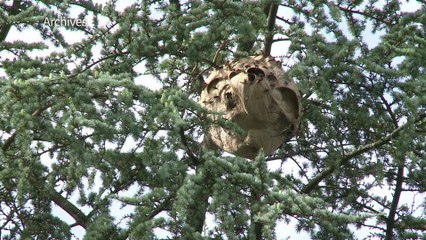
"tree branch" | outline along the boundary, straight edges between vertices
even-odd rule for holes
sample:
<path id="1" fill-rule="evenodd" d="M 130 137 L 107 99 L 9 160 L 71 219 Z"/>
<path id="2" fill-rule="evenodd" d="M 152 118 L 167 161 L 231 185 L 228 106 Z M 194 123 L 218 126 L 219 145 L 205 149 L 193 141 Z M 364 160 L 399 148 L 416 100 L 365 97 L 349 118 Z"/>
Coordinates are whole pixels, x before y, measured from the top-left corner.
<path id="1" fill-rule="evenodd" d="M 206 220 L 206 214 L 209 203 L 208 200 L 211 194 L 211 190 L 215 180 L 214 176 L 211 173 L 205 165 L 201 165 L 196 169 L 197 175 L 201 176 L 201 179 L 195 183 L 195 186 L 191 192 L 192 193 L 186 197 L 194 199 L 188 206 L 186 219 L 186 223 L 196 232 L 201 234 L 203 231 L 203 227 Z M 205 170 L 204 174 L 200 174 L 200 171 L 204 171 Z"/>
<path id="2" fill-rule="evenodd" d="M 48 193 L 49 191 L 49 196 L 51 200 L 65 211 L 72 217 L 73 217 L 76 222 L 76 224 L 81 226 L 86 229 L 89 218 L 73 204 L 70 202 L 64 197 L 53 189 L 47 189 Z M 2 147 L 3 152 L 7 150 L 11 145 L 16 138 L 17 136 L 18 130 L 17 130 L 7 139 Z M 44 111 L 53 105 L 54 104 L 50 101 L 47 105 L 42 108 L 36 110 L 30 115 L 33 117 L 39 117 L 43 111 Z"/>
<path id="3" fill-rule="evenodd" d="M 175 10 L 179 13 L 181 10 L 181 5 L 179 0 L 170 0 L 170 5 L 174 5 L 175 6 Z"/>
<path id="4" fill-rule="evenodd" d="M 276 17 L 279 5 L 280 4 L 275 3 L 271 3 L 269 9 L 268 19 L 267 28 L 267 32 L 265 38 L 264 46 L 264 50 L 263 55 L 265 56 L 269 56 L 271 52 L 271 49 L 273 41 L 274 32 Z"/>
<path id="5" fill-rule="evenodd" d="M 341 10 L 348 13 L 352 14 L 356 14 L 364 16 L 364 17 L 372 19 L 377 21 L 378 22 L 382 23 L 386 25 L 390 25 L 391 23 L 375 16 L 372 14 L 371 14 L 357 10 L 349 9 L 350 8 L 345 8 L 341 6 L 338 4 L 332 4 L 337 7 Z"/>
<path id="6" fill-rule="evenodd" d="M 250 218 L 251 224 L 250 228 L 254 229 L 253 230 L 253 236 L 250 236 L 249 234 L 249 239 L 262 240 L 263 230 L 263 226 L 262 222 L 257 221 L 256 222 L 254 218 L 257 213 L 258 213 L 259 209 L 254 209 L 254 205 L 260 204 L 261 200 L 261 194 L 259 190 L 253 188 L 252 190 L 251 188 L 252 201 L 252 205 L 250 211 Z"/>
<path id="7" fill-rule="evenodd" d="M 75 77 L 80 74 L 88 70 L 94 66 L 106 60 L 129 54 L 129 52 L 127 51 L 123 51 L 123 52 L 111 54 L 112 55 L 107 55 L 100 58 L 95 61 L 94 61 L 90 64 L 86 65 L 84 68 L 79 70 L 72 74 L 68 76 L 68 78 L 72 78 Z"/>
<path id="8" fill-rule="evenodd" d="M 172 201 L 176 196 L 176 194 L 175 193 L 171 193 L 170 195 L 165 198 L 163 202 L 159 204 L 159 206 L 155 209 L 148 215 L 148 219 L 152 219 L 160 213 L 165 210 L 169 209 L 170 205 L 172 202 Z"/>
<path id="9" fill-rule="evenodd" d="M 1 25 L 0 34 L 0 42 L 3 42 L 6 38 L 9 32 L 12 25 L 13 24 L 6 24 L 2 26 Z M 21 0 L 14 0 L 10 8 L 9 16 L 10 15 L 15 15 L 19 13 L 19 9 L 21 6 Z"/>
<path id="10" fill-rule="evenodd" d="M 385 240 L 392 240 L 393 238 L 393 230 L 395 226 L 395 216 L 397 211 L 398 205 L 402 190 L 402 186 L 404 177 L 404 160 L 403 158 L 403 162 L 399 164 L 397 172 L 397 175 L 396 184 L 390 209 L 389 214 L 386 220 L 386 229 Z"/>
<path id="11" fill-rule="evenodd" d="M 7 139 L 2 147 L 2 151 L 4 152 L 8 149 L 15 139 L 17 135 L 18 131 L 19 130 L 15 130 L 15 132 L 13 132 L 11 136 Z M 52 106 L 52 104 L 50 101 L 45 107 L 35 110 L 31 115 L 32 117 L 36 117 L 40 116 L 40 114 L 48 108 Z"/>
<path id="12" fill-rule="evenodd" d="M 280 20 L 286 23 L 292 25 L 290 24 L 294 24 L 294 22 L 289 21 L 291 20 L 286 19 L 283 17 L 276 16 L 278 17 L 275 17 L 279 20 Z"/>
<path id="13" fill-rule="evenodd" d="M 69 4 L 81 7 L 87 10 L 91 11 L 96 14 L 100 14 L 102 11 L 102 7 L 101 9 L 100 5 L 93 4 L 92 1 L 84 0 L 73 0 L 69 2 L 71 3 Z"/>
<path id="14" fill-rule="evenodd" d="M 85 229 L 87 228 L 87 224 L 89 223 L 90 219 L 78 208 L 59 193 L 54 190 L 50 190 L 50 199 L 57 205 L 70 215 L 76 222 L 74 225 L 79 225 Z"/>
<path id="15" fill-rule="evenodd" d="M 187 138 L 185 134 L 185 130 L 181 127 L 179 130 L 179 132 L 182 142 L 186 149 L 186 151 L 192 163 L 197 166 L 198 165 L 200 164 L 200 159 L 195 156 L 191 150 Z"/>
<path id="16" fill-rule="evenodd" d="M 273 38 L 272 43 L 284 41 L 290 41 L 290 38 L 282 37 L 280 38 L 274 39 Z"/>
<path id="17" fill-rule="evenodd" d="M 412 123 L 408 122 L 407 123 L 397 128 L 387 136 L 379 140 L 365 145 L 351 152 L 343 157 L 339 165 L 340 167 L 348 164 L 351 159 L 362 154 L 371 150 L 382 146 L 387 143 L 393 139 L 404 129 L 408 127 Z M 323 171 L 315 177 L 308 183 L 306 185 L 300 192 L 306 194 L 314 190 L 318 185 L 321 181 L 328 177 L 336 170 L 337 166 L 330 166 Z M 422 116 L 424 115 L 418 117 L 416 121 L 415 120 L 416 125 L 424 122 L 426 116 Z"/>

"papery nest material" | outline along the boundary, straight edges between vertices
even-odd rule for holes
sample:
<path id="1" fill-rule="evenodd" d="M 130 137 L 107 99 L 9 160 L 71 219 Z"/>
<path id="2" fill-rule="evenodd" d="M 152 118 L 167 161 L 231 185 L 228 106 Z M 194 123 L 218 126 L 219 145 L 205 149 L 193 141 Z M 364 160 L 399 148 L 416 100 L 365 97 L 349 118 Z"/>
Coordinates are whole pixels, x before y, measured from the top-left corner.
<path id="1" fill-rule="evenodd" d="M 223 128 L 216 124 L 209 127 L 205 141 L 212 143 L 223 150 L 238 156 L 253 159 L 263 147 L 264 155 L 270 155 L 297 133 L 301 118 L 301 98 L 298 88 L 291 79 L 287 77 L 280 64 L 271 57 L 259 56 L 246 57 L 224 65 L 219 69 L 212 72 L 206 81 L 206 85 L 201 94 L 200 103 L 212 112 L 211 116 L 215 122 L 220 117 L 237 123 L 247 134 L 240 134 L 231 129 Z"/>

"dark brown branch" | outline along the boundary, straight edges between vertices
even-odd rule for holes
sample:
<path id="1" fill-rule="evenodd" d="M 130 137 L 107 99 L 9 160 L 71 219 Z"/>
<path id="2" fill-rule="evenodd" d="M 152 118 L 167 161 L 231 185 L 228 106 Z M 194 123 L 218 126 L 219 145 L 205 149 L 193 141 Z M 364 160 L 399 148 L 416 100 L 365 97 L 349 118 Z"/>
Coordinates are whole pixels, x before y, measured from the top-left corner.
<path id="1" fill-rule="evenodd" d="M 402 186 L 404 181 L 404 175 L 405 159 L 401 159 L 401 162 L 399 162 L 397 172 L 396 183 L 391 205 L 388 216 L 386 220 L 385 240 L 392 240 L 393 238 L 393 230 L 395 227 L 395 216 L 397 212 L 398 205 L 402 190 Z M 386 100 L 382 94 L 381 98 L 386 107 L 387 110 L 389 114 L 390 115 L 394 125 L 396 127 L 398 126 L 398 122 L 392 109 L 391 106 Z"/>
<path id="2" fill-rule="evenodd" d="M 265 56 L 269 56 L 271 52 L 271 49 L 273 41 L 274 32 L 276 17 L 279 5 L 280 4 L 275 3 L 271 3 L 271 4 L 269 8 L 268 19 L 267 28 L 267 32 L 265 38 L 264 47 L 264 51 L 263 55 Z"/>
<path id="3" fill-rule="evenodd" d="M 402 188 L 401 191 L 406 192 L 425 192 L 426 190 L 426 188 Z"/>
<path id="4" fill-rule="evenodd" d="M 277 42 L 286 41 L 290 41 L 290 39 L 289 38 L 281 37 L 282 38 L 277 38 L 272 40 L 273 43 Z"/>
<path id="5" fill-rule="evenodd" d="M 194 165 L 199 165 L 200 161 L 193 153 L 190 148 L 190 146 L 188 142 L 187 137 L 185 135 L 185 131 L 182 127 L 181 129 L 180 127 L 179 132 L 182 142 L 186 149 L 186 151 L 191 161 Z"/>
<path id="6" fill-rule="evenodd" d="M 294 22 L 292 22 L 289 20 L 282 17 L 277 16 L 276 18 L 279 20 L 280 20 L 288 24 L 294 24 Z"/>
<path id="7" fill-rule="evenodd" d="M 339 5 L 334 5 L 337 7 L 341 10 L 348 13 L 352 14 L 356 14 L 364 16 L 364 17 L 372 19 L 377 21 L 378 22 L 382 23 L 386 25 L 391 25 L 391 23 L 375 16 L 372 14 L 371 14 L 357 10 L 356 10 L 345 8 Z"/>
<path id="8" fill-rule="evenodd" d="M 163 202 L 155 209 L 148 215 L 148 219 L 152 219 L 156 216 L 163 211 L 168 210 L 172 201 L 176 196 L 176 195 L 177 194 L 173 193 L 171 194 L 165 198 Z"/>
<path id="9" fill-rule="evenodd" d="M 225 41 L 223 41 L 215 53 L 215 54 L 212 61 L 213 63 L 218 64 L 218 61 L 217 63 L 220 53 L 220 52 L 224 50 L 228 42 L 226 39 Z"/>
<path id="10" fill-rule="evenodd" d="M 10 24 L 6 25 L 3 25 L 1 29 L 0 30 L 0 42 L 3 42 L 6 38 L 10 30 L 11 26 Z"/>
<path id="11" fill-rule="evenodd" d="M 125 55 L 129 53 L 128 51 L 124 51 L 124 52 L 117 53 L 110 55 L 109 55 L 102 57 L 88 65 L 83 68 L 84 69 L 79 70 L 68 77 L 68 78 L 72 78 L 75 77 L 80 74 L 88 70 L 94 66 L 104 61 L 109 59 L 114 58 Z"/>
<path id="12" fill-rule="evenodd" d="M 361 203 L 357 201 L 354 202 L 354 203 L 359 206 L 361 206 L 361 207 L 366 209 L 370 211 L 375 214 L 380 214 L 383 212 L 380 212 L 373 208 L 365 204 Z"/>
<path id="13" fill-rule="evenodd" d="M 1 25 L 0 32 L 0 42 L 3 42 L 6 38 L 11 28 L 12 24 L 6 24 L 2 26 Z M 19 9 L 21 6 L 21 0 L 14 0 L 10 8 L 9 16 L 11 15 L 15 15 L 19 13 Z"/>
<path id="14" fill-rule="evenodd" d="M 78 208 L 59 193 L 54 190 L 50 190 L 50 199 L 57 205 L 69 214 L 76 222 L 74 225 L 79 225 L 85 229 L 87 228 L 87 224 L 89 223 L 89 218 Z"/>
<path id="15" fill-rule="evenodd" d="M 398 120 L 396 118 L 395 114 L 393 112 L 391 104 L 389 104 L 385 97 L 383 96 L 385 95 L 381 95 L 380 98 L 385 106 L 387 111 L 389 114 L 392 120 L 392 124 L 393 122 L 394 126 L 397 126 L 398 124 Z"/>
<path id="16" fill-rule="evenodd" d="M 397 128 L 387 136 L 379 140 L 365 145 L 351 152 L 343 157 L 340 162 L 339 166 L 343 166 L 349 163 L 351 159 L 358 156 L 371 150 L 382 146 L 386 144 L 397 136 L 400 132 L 412 123 L 408 122 L 407 123 Z M 300 192 L 305 194 L 309 193 L 315 189 L 321 181 L 328 177 L 336 170 L 337 166 L 334 165 L 327 168 L 311 180 Z M 416 120 L 416 124 L 421 124 L 425 121 L 425 116 L 421 116 Z"/>
<path id="17" fill-rule="evenodd" d="M 402 187 L 404 175 L 404 160 L 403 158 L 402 163 L 400 163 L 398 167 L 397 174 L 396 184 L 390 209 L 389 214 L 386 220 L 386 229 L 385 240 L 392 240 L 393 238 L 393 230 L 395 226 L 395 216 L 397 211 L 398 205 L 402 190 Z"/>

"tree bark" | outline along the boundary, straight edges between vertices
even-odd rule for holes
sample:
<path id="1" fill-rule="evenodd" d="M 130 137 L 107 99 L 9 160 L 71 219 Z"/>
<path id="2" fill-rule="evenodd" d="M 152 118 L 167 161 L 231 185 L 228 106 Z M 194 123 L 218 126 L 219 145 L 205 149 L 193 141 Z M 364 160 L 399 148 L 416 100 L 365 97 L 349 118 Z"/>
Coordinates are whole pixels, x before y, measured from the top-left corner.
<path id="1" fill-rule="evenodd" d="M 273 41 L 274 31 L 276 19 L 277 12 L 278 10 L 279 4 L 275 3 L 271 3 L 269 9 L 268 17 L 267 30 L 266 37 L 265 35 L 264 50 L 263 55 L 265 56 L 269 56 L 271 53 L 271 49 Z"/>
<path id="2" fill-rule="evenodd" d="M 404 160 L 398 167 L 397 171 L 397 175 L 395 188 L 393 197 L 389 214 L 386 221 L 386 229 L 385 240 L 392 240 L 393 238 L 393 232 L 395 224 L 395 216 L 397 211 L 399 200 L 401 195 L 403 182 L 404 172 Z"/>
<path id="3" fill-rule="evenodd" d="M 0 42 L 3 42 L 6 38 L 9 32 L 12 25 L 13 24 L 6 24 L 2 26 L 1 25 L 0 32 Z M 21 6 L 21 0 L 14 0 L 10 8 L 9 15 L 15 15 L 19 13 L 19 10 Z"/>

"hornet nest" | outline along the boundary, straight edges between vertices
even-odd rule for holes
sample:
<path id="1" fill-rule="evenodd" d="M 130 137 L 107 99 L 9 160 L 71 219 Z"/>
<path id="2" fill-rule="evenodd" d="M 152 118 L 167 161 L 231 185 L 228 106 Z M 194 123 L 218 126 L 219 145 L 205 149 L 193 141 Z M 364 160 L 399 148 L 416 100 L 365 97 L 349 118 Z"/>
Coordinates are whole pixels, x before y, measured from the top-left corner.
<path id="1" fill-rule="evenodd" d="M 280 64 L 271 57 L 259 56 L 250 56 L 227 64 L 212 72 L 206 81 L 206 86 L 201 94 L 200 103 L 213 113 L 222 113 L 222 117 L 238 124 L 247 133 L 242 135 L 230 129 L 227 129 L 215 124 L 209 127 L 205 140 L 206 144 L 215 145 L 221 149 L 238 156 L 253 159 L 263 147 L 264 155 L 270 155 L 280 147 L 285 142 L 295 135 L 299 126 L 301 115 L 301 97 L 297 87 L 291 79 L 287 77 Z M 219 118 L 219 114 L 212 114 L 211 116 L 215 122 Z"/>

